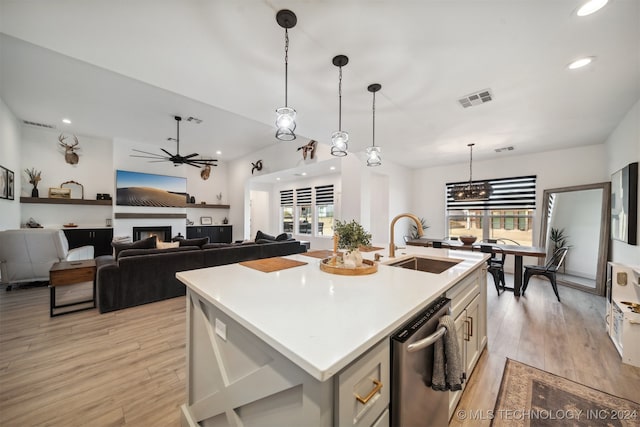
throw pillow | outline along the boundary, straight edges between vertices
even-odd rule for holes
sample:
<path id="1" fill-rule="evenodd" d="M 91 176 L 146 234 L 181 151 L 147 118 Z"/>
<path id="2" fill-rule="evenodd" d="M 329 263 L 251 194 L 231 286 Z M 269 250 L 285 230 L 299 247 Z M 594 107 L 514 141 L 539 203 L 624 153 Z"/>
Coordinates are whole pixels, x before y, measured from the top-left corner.
<path id="1" fill-rule="evenodd" d="M 146 239 L 140 240 L 130 243 L 124 243 L 112 242 L 112 246 L 115 252 L 115 258 L 117 259 L 119 254 L 122 250 L 129 249 L 152 249 L 156 248 L 157 239 L 154 235 Z"/>
<path id="2" fill-rule="evenodd" d="M 183 239 L 179 240 L 179 246 L 196 246 L 201 247 L 204 245 L 209 243 L 209 237 L 201 237 L 203 238 L 199 238 Z"/>
<path id="3" fill-rule="evenodd" d="M 275 240 L 278 241 L 285 241 L 291 238 L 292 237 L 290 234 L 286 233 L 281 233 L 280 235 L 276 236 Z"/>
<path id="4" fill-rule="evenodd" d="M 162 242 L 158 241 L 157 244 L 157 248 L 161 249 L 176 248 L 180 246 L 180 242 Z"/>
<path id="5" fill-rule="evenodd" d="M 258 231 L 256 234 L 255 241 L 258 242 L 258 240 L 266 240 L 275 241 L 276 239 L 276 237 L 262 232 L 263 231 L 258 230 Z"/>

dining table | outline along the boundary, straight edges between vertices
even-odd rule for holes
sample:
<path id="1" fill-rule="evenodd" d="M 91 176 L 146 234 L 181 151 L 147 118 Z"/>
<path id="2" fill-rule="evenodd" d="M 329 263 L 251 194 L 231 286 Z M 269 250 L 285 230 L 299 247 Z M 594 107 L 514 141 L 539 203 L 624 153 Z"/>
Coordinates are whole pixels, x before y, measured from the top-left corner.
<path id="1" fill-rule="evenodd" d="M 523 283 L 523 257 L 526 256 L 541 258 L 545 258 L 547 255 L 546 249 L 542 247 L 526 246 L 513 244 L 491 243 L 481 243 L 465 244 L 459 240 L 439 239 L 411 239 L 406 242 L 407 245 L 418 246 L 433 246 L 434 241 L 444 243 L 449 249 L 460 250 L 465 250 L 480 251 L 482 246 L 490 246 L 498 249 L 505 254 L 514 256 L 514 286 L 513 288 L 514 296 L 520 296 Z M 504 289 L 512 290 L 509 287 Z"/>

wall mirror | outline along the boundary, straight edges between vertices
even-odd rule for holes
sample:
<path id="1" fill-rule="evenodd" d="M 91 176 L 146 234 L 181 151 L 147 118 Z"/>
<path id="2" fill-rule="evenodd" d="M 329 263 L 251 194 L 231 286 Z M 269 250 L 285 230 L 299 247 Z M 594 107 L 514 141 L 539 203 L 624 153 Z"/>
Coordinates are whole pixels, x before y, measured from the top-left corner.
<path id="1" fill-rule="evenodd" d="M 66 181 L 66 182 L 61 183 L 60 188 L 67 188 L 71 190 L 71 193 L 70 198 L 73 199 L 84 199 L 84 192 L 83 185 L 75 181 Z"/>
<path id="2" fill-rule="evenodd" d="M 564 263 L 557 275 L 558 283 L 600 295 L 604 295 L 610 231 L 610 210 L 611 182 L 600 183 L 544 190 L 543 197 L 542 220 L 540 245 L 546 248 L 548 255 L 552 253 L 556 245 L 559 230 L 569 249 Z"/>

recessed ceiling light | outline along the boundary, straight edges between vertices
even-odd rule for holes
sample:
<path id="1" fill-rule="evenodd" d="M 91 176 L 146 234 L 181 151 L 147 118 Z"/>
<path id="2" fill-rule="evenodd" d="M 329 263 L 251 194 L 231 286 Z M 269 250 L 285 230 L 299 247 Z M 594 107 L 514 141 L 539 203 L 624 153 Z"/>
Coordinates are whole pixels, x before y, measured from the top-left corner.
<path id="1" fill-rule="evenodd" d="M 584 57 L 586 58 L 581 58 L 572 62 L 568 66 L 569 69 L 576 69 L 581 68 L 588 65 L 593 62 L 594 58 L 595 57 Z"/>
<path id="2" fill-rule="evenodd" d="M 581 17 L 589 15 L 594 13 L 599 10 L 607 4 L 609 0 L 590 0 L 579 8 L 576 14 Z"/>
<path id="3" fill-rule="evenodd" d="M 279 181 L 282 179 L 279 177 L 277 177 L 276 180 Z"/>
<path id="4" fill-rule="evenodd" d="M 308 174 L 306 172 L 302 172 L 301 174 L 302 176 L 306 176 Z"/>
<path id="5" fill-rule="evenodd" d="M 330 169 L 331 171 L 332 169 L 332 171 L 336 169 L 335 166 L 331 166 Z"/>
<path id="6" fill-rule="evenodd" d="M 216 155 L 220 155 L 223 153 L 219 150 L 217 150 L 216 153 Z"/>
<path id="7" fill-rule="evenodd" d="M 71 120 L 67 119 L 68 118 L 64 118 L 63 117 L 62 122 L 66 124 L 71 124 Z"/>

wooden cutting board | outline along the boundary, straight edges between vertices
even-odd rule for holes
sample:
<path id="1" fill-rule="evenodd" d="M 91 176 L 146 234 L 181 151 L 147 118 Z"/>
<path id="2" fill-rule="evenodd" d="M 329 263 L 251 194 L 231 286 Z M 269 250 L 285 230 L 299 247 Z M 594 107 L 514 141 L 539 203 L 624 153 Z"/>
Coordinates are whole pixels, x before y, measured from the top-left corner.
<path id="1" fill-rule="evenodd" d="M 309 251 L 300 254 L 302 255 L 321 259 L 327 258 L 333 256 L 333 252 L 329 250 L 317 250 L 313 251 Z"/>
<path id="2" fill-rule="evenodd" d="M 239 264 L 244 266 L 258 270 L 264 272 L 273 272 L 281 270 L 295 267 L 307 264 L 306 262 L 297 261 L 279 257 L 274 257 L 272 258 L 268 258 L 248 261 L 240 262 Z"/>

